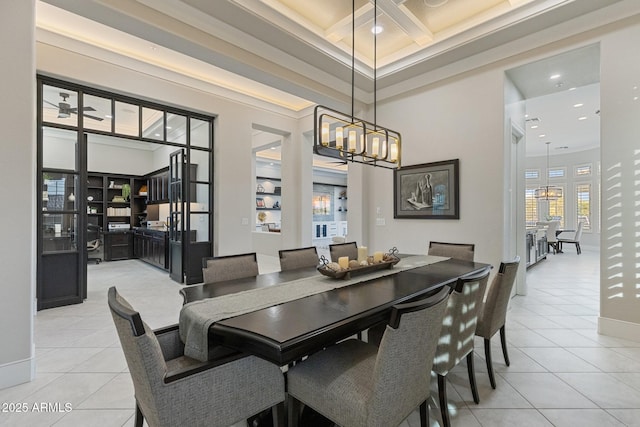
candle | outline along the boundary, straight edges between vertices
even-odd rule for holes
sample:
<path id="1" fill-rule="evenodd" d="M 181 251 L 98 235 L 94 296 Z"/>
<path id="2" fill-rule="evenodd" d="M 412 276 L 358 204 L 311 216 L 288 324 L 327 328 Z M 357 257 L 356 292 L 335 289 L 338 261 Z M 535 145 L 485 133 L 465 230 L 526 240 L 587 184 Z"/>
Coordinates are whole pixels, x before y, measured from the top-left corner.
<path id="1" fill-rule="evenodd" d="M 352 130 L 348 132 L 348 146 L 349 152 L 354 153 L 356 150 L 356 130 Z"/>
<path id="2" fill-rule="evenodd" d="M 349 266 L 349 260 L 348 256 L 343 256 L 345 257 L 339 257 L 338 259 L 338 263 L 341 269 L 347 269 Z"/>
<path id="3" fill-rule="evenodd" d="M 377 263 L 382 262 L 383 256 L 383 252 L 374 252 L 374 262 Z"/>
<path id="4" fill-rule="evenodd" d="M 376 158 L 378 157 L 379 147 L 379 139 L 378 137 L 374 137 L 372 140 L 372 144 L 371 155 L 372 157 Z"/>
<path id="5" fill-rule="evenodd" d="M 367 247 L 361 246 L 362 247 L 358 247 L 358 260 L 357 258 L 358 263 L 360 263 L 367 260 L 368 254 Z"/>
<path id="6" fill-rule="evenodd" d="M 330 133 L 329 127 L 329 123 L 322 123 L 321 132 L 321 144 L 324 146 L 328 146 L 329 142 L 329 131 Z"/>
<path id="7" fill-rule="evenodd" d="M 395 143 L 390 146 L 390 161 L 394 163 L 397 162 L 398 158 L 398 150 L 397 143 L 396 145 Z"/>
<path id="8" fill-rule="evenodd" d="M 342 150 L 343 148 L 343 128 L 341 127 L 337 127 L 336 130 L 336 148 Z"/>

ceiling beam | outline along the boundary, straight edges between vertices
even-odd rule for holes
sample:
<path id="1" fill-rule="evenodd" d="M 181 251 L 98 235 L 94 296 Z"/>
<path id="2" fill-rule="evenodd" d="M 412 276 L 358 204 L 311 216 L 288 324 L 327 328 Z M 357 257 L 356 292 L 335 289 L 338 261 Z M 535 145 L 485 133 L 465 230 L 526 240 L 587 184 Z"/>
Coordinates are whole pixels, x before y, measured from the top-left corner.
<path id="1" fill-rule="evenodd" d="M 404 32 L 420 46 L 423 46 L 430 42 L 434 37 L 431 31 L 418 20 L 408 8 L 402 4 L 405 0 L 377 0 L 377 7 L 386 15 Z"/>

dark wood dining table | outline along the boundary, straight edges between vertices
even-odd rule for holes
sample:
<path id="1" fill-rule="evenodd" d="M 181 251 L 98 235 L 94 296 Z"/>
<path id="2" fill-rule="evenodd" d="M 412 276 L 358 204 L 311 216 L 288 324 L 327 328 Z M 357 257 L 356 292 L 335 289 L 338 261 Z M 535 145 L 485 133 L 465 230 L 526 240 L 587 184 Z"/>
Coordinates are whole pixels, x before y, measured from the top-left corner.
<path id="1" fill-rule="evenodd" d="M 439 262 L 360 282 L 355 284 L 306 297 L 215 322 L 209 329 L 209 341 L 215 345 L 220 345 L 257 356 L 280 365 L 285 365 L 375 325 L 387 321 L 393 305 L 431 294 L 438 291 L 441 287 L 454 284 L 459 277 L 474 274 L 492 268 L 488 264 L 452 259 Z M 320 274 L 314 267 L 266 274 L 254 277 L 209 284 L 189 286 L 181 290 L 185 303 L 273 285 Z"/>

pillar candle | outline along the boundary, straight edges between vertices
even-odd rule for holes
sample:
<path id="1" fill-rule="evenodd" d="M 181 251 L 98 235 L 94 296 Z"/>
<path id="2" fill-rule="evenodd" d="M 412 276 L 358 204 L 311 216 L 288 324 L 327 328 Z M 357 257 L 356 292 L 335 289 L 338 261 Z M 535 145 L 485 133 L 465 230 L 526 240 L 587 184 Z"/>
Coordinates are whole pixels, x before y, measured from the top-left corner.
<path id="1" fill-rule="evenodd" d="M 330 130 L 329 123 L 324 122 L 326 123 L 322 123 L 321 132 L 321 143 L 324 147 L 329 145 L 329 136 Z"/>
<path id="2" fill-rule="evenodd" d="M 374 252 L 373 258 L 374 256 L 374 262 L 382 262 L 383 256 L 383 252 Z"/>
<path id="3" fill-rule="evenodd" d="M 341 127 L 337 127 L 335 132 L 336 140 L 336 148 L 340 150 L 344 149 L 343 148 L 343 128 Z"/>
<path id="4" fill-rule="evenodd" d="M 347 269 L 349 266 L 349 258 L 346 256 L 342 257 L 339 257 L 338 262 L 339 266 L 343 269 Z"/>
<path id="5" fill-rule="evenodd" d="M 358 263 L 361 263 L 362 261 L 366 261 L 368 256 L 368 252 L 367 247 L 361 246 L 362 247 L 358 247 L 358 260 L 357 258 Z"/>

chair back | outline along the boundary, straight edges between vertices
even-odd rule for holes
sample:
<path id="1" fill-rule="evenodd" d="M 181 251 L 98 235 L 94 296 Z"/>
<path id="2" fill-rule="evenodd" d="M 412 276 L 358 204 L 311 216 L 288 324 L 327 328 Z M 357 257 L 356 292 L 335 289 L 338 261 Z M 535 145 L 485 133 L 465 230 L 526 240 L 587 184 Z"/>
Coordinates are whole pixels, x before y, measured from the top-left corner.
<path id="1" fill-rule="evenodd" d="M 560 225 L 560 221 L 549 221 L 546 230 L 546 234 L 547 242 L 549 243 L 553 243 L 557 242 L 557 237 L 556 232 Z"/>
<path id="2" fill-rule="evenodd" d="M 574 241 L 579 242 L 580 242 L 581 237 L 583 230 L 583 226 L 584 222 L 583 221 L 579 221 L 577 229 L 575 234 Z"/>
<path id="3" fill-rule="evenodd" d="M 301 248 L 296 249 L 280 250 L 279 255 L 281 271 L 285 271 L 295 269 L 307 267 L 317 267 L 319 262 L 316 246 Z"/>
<path id="4" fill-rule="evenodd" d="M 476 331 L 476 335 L 489 339 L 505 324 L 507 310 L 520 261 L 520 257 L 516 256 L 513 260 L 501 263 L 499 271 L 493 279 L 487 290 L 485 301 L 481 308 L 478 319 L 478 323 Z"/>
<path id="5" fill-rule="evenodd" d="M 349 243 L 333 244 L 329 244 L 330 257 L 333 262 L 337 262 L 340 257 L 348 256 L 350 260 L 356 260 L 358 257 L 357 242 L 347 242 Z"/>
<path id="6" fill-rule="evenodd" d="M 430 396 L 430 373 L 449 294 L 449 289 L 446 287 L 433 296 L 414 302 L 393 306 L 391 317 L 380 343 L 373 375 L 373 391 L 369 403 L 369 425 L 399 425 L 405 417 Z"/>
<path id="7" fill-rule="evenodd" d="M 479 309 L 483 299 L 489 275 L 491 269 L 487 268 L 478 274 L 458 279 L 448 301 L 436 354 L 433 364 L 433 371 L 444 376 L 473 350 Z"/>
<path id="8" fill-rule="evenodd" d="M 140 316 L 123 297 L 118 294 L 115 287 L 111 287 L 108 291 L 108 303 L 133 382 L 136 401 L 147 419 L 149 425 L 160 425 L 160 420 L 156 418 L 159 411 L 154 396 L 156 391 L 163 388 L 163 379 L 167 369 L 159 342 L 151 329 L 142 321 Z"/>
<path id="9" fill-rule="evenodd" d="M 252 253 L 215 257 L 211 257 L 203 258 L 203 281 L 205 284 L 249 277 L 255 277 L 259 274 L 256 252 Z"/>
<path id="10" fill-rule="evenodd" d="M 431 255 L 448 257 L 468 261 L 474 261 L 474 255 L 475 245 L 473 244 L 458 243 L 438 242 L 431 241 L 429 245 L 428 254 Z"/>

